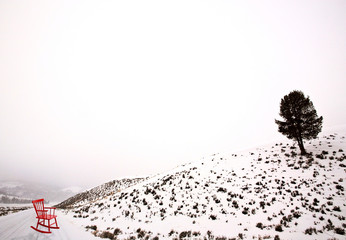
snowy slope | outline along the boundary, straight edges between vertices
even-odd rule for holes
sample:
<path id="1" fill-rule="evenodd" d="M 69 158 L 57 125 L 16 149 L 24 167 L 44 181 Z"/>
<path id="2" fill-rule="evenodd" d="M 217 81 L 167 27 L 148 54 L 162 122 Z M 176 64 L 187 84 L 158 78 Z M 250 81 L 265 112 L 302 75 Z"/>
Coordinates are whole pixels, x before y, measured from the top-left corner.
<path id="1" fill-rule="evenodd" d="M 147 178 L 123 178 L 125 179 L 115 180 L 111 181 L 96 187 L 73 196 L 58 204 L 56 207 L 65 209 L 70 208 L 76 207 L 84 204 L 85 203 L 91 202 L 109 195 L 111 195 L 119 191 L 120 191 L 145 180 Z"/>
<path id="2" fill-rule="evenodd" d="M 344 192 L 346 177 L 345 169 L 346 131 L 340 131 L 306 143 L 307 151 L 312 153 L 311 157 L 299 157 L 299 149 L 290 142 L 276 144 L 269 146 L 236 153 L 229 156 L 215 155 L 190 164 L 185 165 L 166 173 L 160 174 L 119 192 L 115 192 L 96 201 L 86 202 L 79 206 L 65 211 L 66 216 L 87 228 L 92 234 L 112 237 L 114 233 L 121 239 L 144 236 L 157 237 L 164 239 L 177 237 L 192 236 L 199 240 L 206 236 L 224 236 L 228 238 L 259 239 L 265 238 L 278 239 L 344 239 L 346 209 Z"/>

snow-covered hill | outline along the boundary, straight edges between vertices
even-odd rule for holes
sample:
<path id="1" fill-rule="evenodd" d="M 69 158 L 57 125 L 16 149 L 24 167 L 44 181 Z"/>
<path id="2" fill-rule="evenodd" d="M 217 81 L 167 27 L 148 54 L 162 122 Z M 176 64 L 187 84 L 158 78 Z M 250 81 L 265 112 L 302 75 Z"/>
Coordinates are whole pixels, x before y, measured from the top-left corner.
<path id="1" fill-rule="evenodd" d="M 196 239 L 211 238 L 215 236 L 221 239 L 345 239 L 346 213 L 345 183 L 346 179 L 345 157 L 346 145 L 346 131 L 326 135 L 306 143 L 306 149 L 312 156 L 304 157 L 299 156 L 299 149 L 290 142 L 280 143 L 269 146 L 236 153 L 229 156 L 216 155 L 177 168 L 171 171 L 155 176 L 123 190 L 105 194 L 100 200 L 85 202 L 77 207 L 65 211 L 67 217 L 85 227 L 96 236 L 121 239 L 132 237 L 151 239 L 157 237 L 162 239 L 194 237 Z"/>
<path id="2" fill-rule="evenodd" d="M 86 203 L 89 203 L 104 197 L 115 194 L 116 193 L 131 186 L 139 183 L 145 180 L 147 178 L 125 178 L 118 180 L 114 180 L 96 187 L 73 196 L 58 204 L 56 207 L 66 209 L 77 207 Z"/>

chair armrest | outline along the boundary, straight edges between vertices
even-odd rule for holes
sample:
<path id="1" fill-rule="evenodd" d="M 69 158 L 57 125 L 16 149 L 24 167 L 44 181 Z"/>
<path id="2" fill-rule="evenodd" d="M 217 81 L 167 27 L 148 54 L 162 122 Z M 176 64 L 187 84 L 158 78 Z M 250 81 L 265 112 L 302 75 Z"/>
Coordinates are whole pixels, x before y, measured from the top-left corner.
<path id="1" fill-rule="evenodd" d="M 46 207 L 43 209 L 49 209 L 47 210 L 46 211 L 50 210 L 49 211 L 50 216 L 51 215 L 55 215 L 55 209 L 57 208 L 53 207 Z"/>
<path id="2" fill-rule="evenodd" d="M 48 210 L 37 210 L 37 212 L 48 212 Z"/>

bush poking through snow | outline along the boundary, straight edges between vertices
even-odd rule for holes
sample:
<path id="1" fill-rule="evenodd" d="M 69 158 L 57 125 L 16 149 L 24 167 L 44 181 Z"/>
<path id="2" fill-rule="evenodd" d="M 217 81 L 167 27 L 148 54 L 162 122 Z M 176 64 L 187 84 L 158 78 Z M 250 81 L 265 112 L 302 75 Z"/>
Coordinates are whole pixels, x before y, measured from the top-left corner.
<path id="1" fill-rule="evenodd" d="M 311 227 L 305 230 L 305 234 L 312 235 L 313 233 L 317 234 L 317 232 L 316 228 L 313 228 Z"/>
<path id="2" fill-rule="evenodd" d="M 282 232 L 283 231 L 282 226 L 281 224 L 275 226 L 275 231 Z"/>
<path id="3" fill-rule="evenodd" d="M 118 228 L 116 228 L 113 233 L 114 235 L 118 235 L 122 233 L 122 231 Z"/>
<path id="4" fill-rule="evenodd" d="M 91 225 L 89 226 L 89 225 L 84 228 L 95 230 L 94 231 L 98 230 L 97 229 L 97 226 L 95 225 Z"/>
<path id="5" fill-rule="evenodd" d="M 114 234 L 112 234 L 112 233 L 107 231 L 103 231 L 99 236 L 101 238 L 106 238 L 113 239 L 114 238 Z"/>
<path id="6" fill-rule="evenodd" d="M 341 210 L 339 206 L 334 206 L 333 211 L 341 212 Z"/>
<path id="7" fill-rule="evenodd" d="M 214 239 L 216 240 L 227 240 L 228 238 L 224 236 L 219 237 L 221 236 L 219 236 Z"/>
<path id="8" fill-rule="evenodd" d="M 179 239 L 187 239 L 191 237 L 191 231 L 184 231 L 179 234 Z"/>
<path id="9" fill-rule="evenodd" d="M 260 222 L 256 224 L 256 227 L 262 229 L 264 228 L 263 223 Z"/>
<path id="10" fill-rule="evenodd" d="M 334 230 L 336 234 L 345 235 L 345 230 L 344 229 L 340 227 L 336 227 Z"/>

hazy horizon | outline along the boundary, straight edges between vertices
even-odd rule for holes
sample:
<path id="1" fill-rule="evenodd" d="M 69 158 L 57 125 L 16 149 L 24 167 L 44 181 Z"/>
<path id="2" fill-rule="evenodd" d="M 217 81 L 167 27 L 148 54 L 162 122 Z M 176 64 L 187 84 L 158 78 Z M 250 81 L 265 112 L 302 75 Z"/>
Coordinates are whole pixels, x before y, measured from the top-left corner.
<path id="1" fill-rule="evenodd" d="M 346 80 L 346 30 L 346 1 L 221 1 L 192 0 L 188 1 L 105 1 L 53 1 L 36 0 L 28 2 L 0 1 L 0 179 L 25 180 L 70 186 L 91 187 L 111 180 L 129 176 L 144 176 L 164 171 L 218 152 L 229 152 L 286 138 L 278 132 L 274 120 L 279 118 L 280 99 L 293 90 L 300 90 L 310 97 L 319 115 L 324 116 L 323 129 L 346 124 Z"/>

